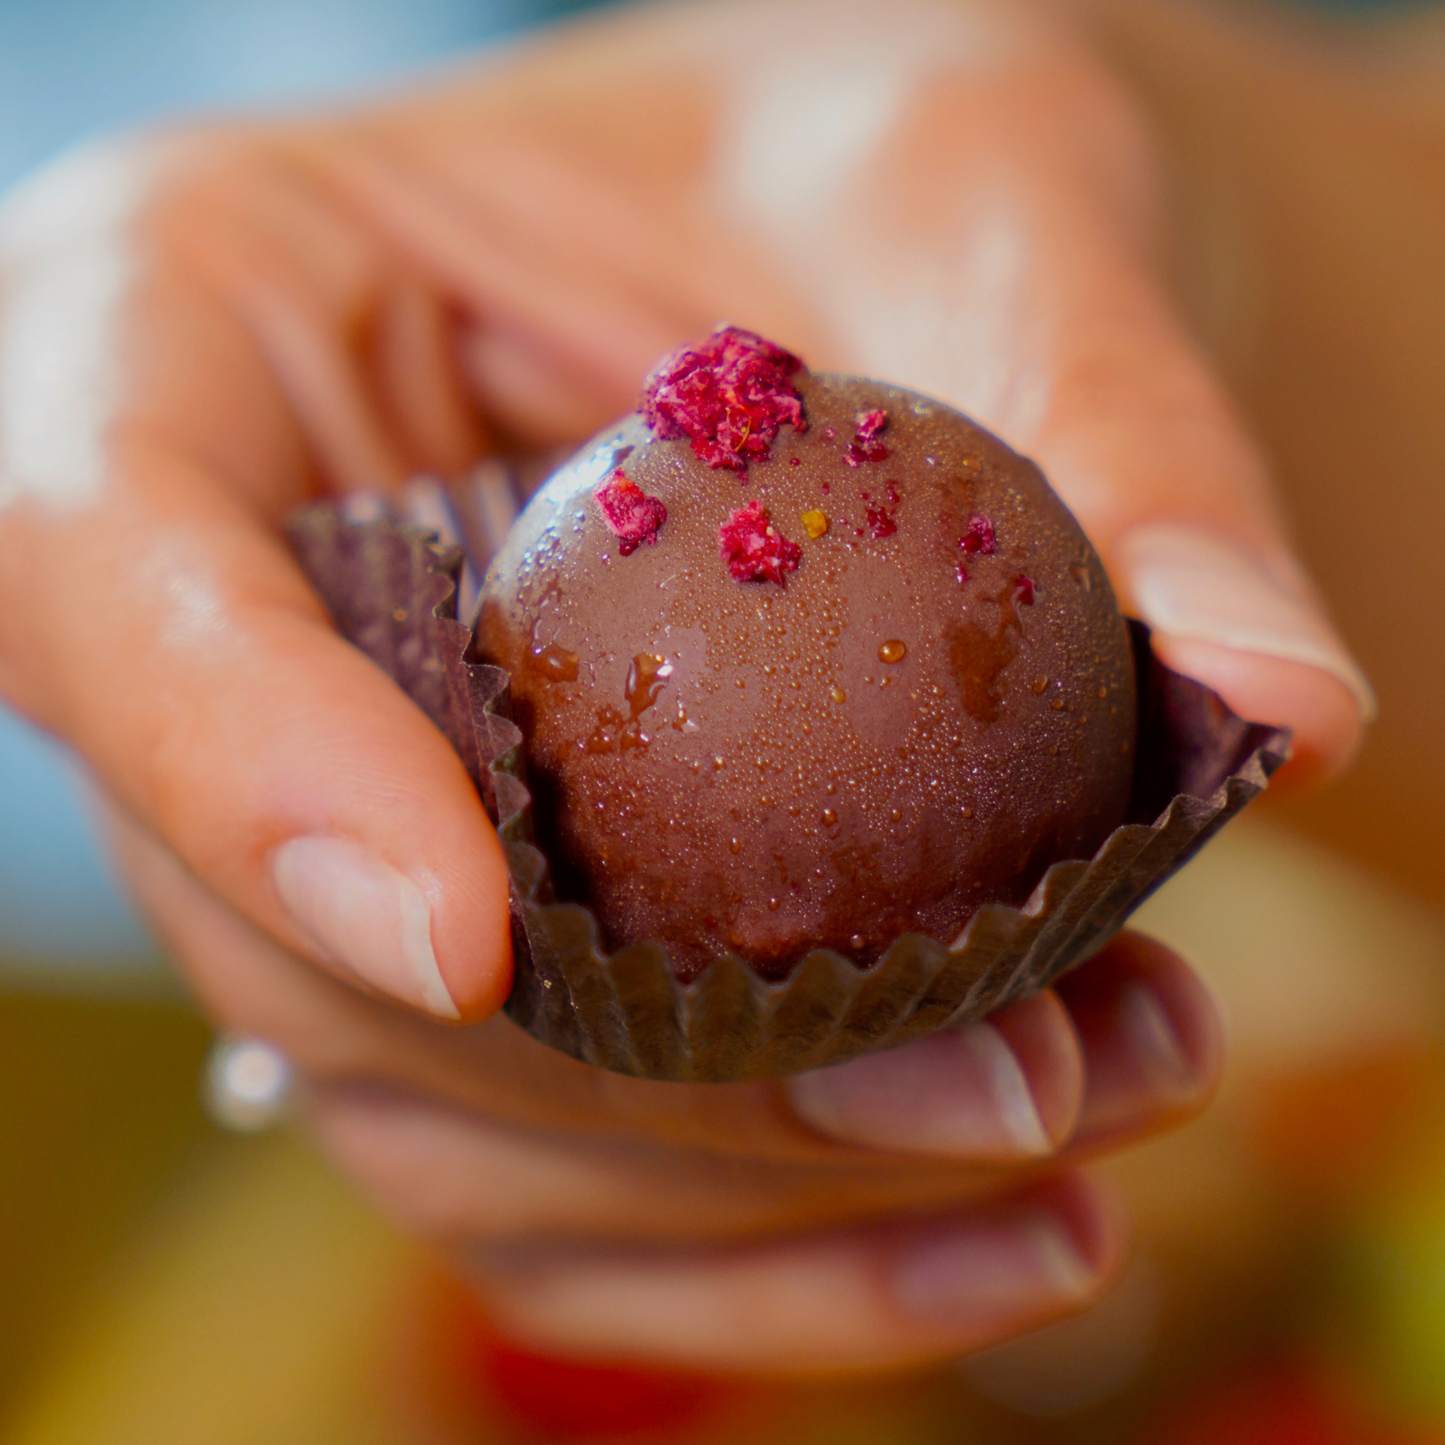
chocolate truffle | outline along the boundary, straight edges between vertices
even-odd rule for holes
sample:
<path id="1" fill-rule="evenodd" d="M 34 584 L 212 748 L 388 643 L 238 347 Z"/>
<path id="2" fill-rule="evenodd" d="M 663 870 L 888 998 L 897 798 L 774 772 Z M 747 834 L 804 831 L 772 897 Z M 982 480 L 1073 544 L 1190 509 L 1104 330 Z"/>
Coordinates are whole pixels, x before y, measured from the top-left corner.
<path id="1" fill-rule="evenodd" d="M 554 475 L 528 506 L 487 575 L 479 620 L 479 651 L 510 671 L 539 843 L 550 860 L 559 896 L 592 909 L 609 950 L 646 937 L 663 941 L 684 982 L 732 950 L 768 979 L 782 978 L 813 947 L 830 947 L 866 966 L 905 931 L 951 942 L 982 902 L 1023 903 L 1051 862 L 1089 857 L 1125 816 L 1134 761 L 1135 683 L 1128 635 L 1097 554 L 1036 466 L 948 406 L 874 380 L 809 373 L 788 353 L 748 333 L 727 329 L 668 358 L 648 380 L 641 411 L 606 430 Z"/>

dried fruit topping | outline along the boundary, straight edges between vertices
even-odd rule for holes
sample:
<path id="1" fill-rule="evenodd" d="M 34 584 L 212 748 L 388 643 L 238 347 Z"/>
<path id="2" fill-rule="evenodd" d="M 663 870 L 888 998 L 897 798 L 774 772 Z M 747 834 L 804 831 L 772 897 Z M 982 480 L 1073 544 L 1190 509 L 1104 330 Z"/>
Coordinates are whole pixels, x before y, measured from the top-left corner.
<path id="1" fill-rule="evenodd" d="M 803 367 L 800 359 L 756 334 L 733 327 L 721 327 L 700 344 L 683 347 L 667 356 L 646 379 L 640 411 L 659 439 L 689 438 L 695 454 L 713 468 L 725 467 L 742 474 L 751 460 L 766 459 L 781 425 L 790 423 L 799 433 L 807 429 L 799 394 L 788 378 Z"/>
<path id="2" fill-rule="evenodd" d="M 645 495 L 619 468 L 593 493 L 608 526 L 619 539 L 619 553 L 627 557 L 642 543 L 656 545 L 658 531 L 667 518 L 666 506 L 658 498 Z"/>
<path id="3" fill-rule="evenodd" d="M 893 512 L 882 506 L 869 505 L 866 510 L 867 523 L 872 535 L 876 540 L 894 535 L 898 530 L 896 517 Z"/>
<path id="4" fill-rule="evenodd" d="M 975 515 L 970 518 L 966 532 L 960 542 L 960 547 L 967 554 L 993 555 L 996 549 L 994 528 L 990 520 L 982 515 Z"/>
<path id="5" fill-rule="evenodd" d="M 812 509 L 802 513 L 800 519 L 808 536 L 812 540 L 816 540 L 828 532 L 830 525 L 830 518 L 820 509 Z"/>
<path id="6" fill-rule="evenodd" d="M 857 414 L 855 435 L 844 455 L 844 460 L 849 466 L 858 467 L 865 461 L 873 462 L 882 461 L 890 455 L 890 448 L 876 438 L 889 425 L 886 411 L 880 409 Z"/>
<path id="7" fill-rule="evenodd" d="M 1034 605 L 1035 597 L 1034 583 L 1028 576 L 1021 574 L 1015 578 L 1013 586 L 1013 598 L 1017 604 L 1029 606 Z"/>
<path id="8" fill-rule="evenodd" d="M 758 499 L 735 511 L 719 528 L 721 554 L 732 577 L 739 581 L 772 581 L 781 586 L 785 585 L 785 574 L 798 568 L 802 556 L 801 547 L 778 534 Z"/>

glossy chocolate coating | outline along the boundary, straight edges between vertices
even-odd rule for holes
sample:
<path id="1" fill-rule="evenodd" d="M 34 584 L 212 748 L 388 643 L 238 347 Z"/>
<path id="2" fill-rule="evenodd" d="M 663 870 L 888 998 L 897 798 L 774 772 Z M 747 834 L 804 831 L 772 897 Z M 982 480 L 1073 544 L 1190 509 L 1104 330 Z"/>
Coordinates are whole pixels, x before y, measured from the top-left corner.
<path id="1" fill-rule="evenodd" d="M 767 460 L 752 462 L 744 476 L 700 462 L 685 440 L 657 441 L 636 415 L 603 433 L 552 478 L 527 508 L 487 576 L 478 631 L 481 654 L 511 671 L 540 844 L 550 857 L 560 896 L 590 907 L 611 950 L 646 936 L 664 941 L 684 980 L 733 950 L 769 979 L 783 976 L 811 947 L 829 946 L 866 965 L 904 931 L 952 941 L 980 902 L 1022 903 L 1054 860 L 1089 857 L 1125 815 L 1134 763 L 1135 682 L 1127 633 L 1098 556 L 1036 466 L 945 405 L 872 381 L 801 373 L 807 432 L 784 426 Z M 719 524 L 755 498 L 803 557 L 785 583 L 734 581 L 719 553 Z M 668 509 L 656 540 L 623 557 L 592 493 L 617 469 Z M 860 413 L 885 410 L 887 459 L 846 464 Z M 997 550 L 966 552 L 961 544 L 976 517 L 991 523 Z M 823 512 L 827 533 L 811 538 L 802 514 Z"/>

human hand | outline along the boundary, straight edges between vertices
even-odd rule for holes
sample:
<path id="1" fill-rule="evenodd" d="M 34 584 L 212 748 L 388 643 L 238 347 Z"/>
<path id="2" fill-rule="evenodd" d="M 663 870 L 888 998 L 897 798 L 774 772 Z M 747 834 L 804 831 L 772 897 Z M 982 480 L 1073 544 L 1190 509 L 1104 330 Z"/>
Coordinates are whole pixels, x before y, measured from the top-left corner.
<path id="1" fill-rule="evenodd" d="M 488 446 L 542 448 L 579 439 L 632 405 L 640 375 L 661 352 L 726 317 L 786 340 L 817 366 L 873 372 L 952 400 L 1040 460 L 1100 548 L 1122 594 L 1159 625 L 1169 660 L 1215 685 L 1241 712 L 1294 726 L 1302 781 L 1342 765 L 1359 737 L 1361 684 L 1299 583 L 1269 506 L 1258 463 L 1171 317 L 1147 258 L 1148 172 L 1126 110 L 1069 40 L 988 14 L 960 38 L 952 9 L 888 10 L 886 43 L 857 24 L 873 8 L 728 5 L 624 15 L 431 94 L 333 120 L 176 134 L 68 162 L 11 202 L 0 225 L 0 689 L 84 756 L 111 800 L 139 895 L 217 1018 L 283 1046 L 309 1080 L 322 1137 L 406 1222 L 465 1248 L 504 1320 L 555 1345 L 732 1366 L 888 1363 L 974 1347 L 1084 1302 L 1103 1286 L 1118 1250 L 1118 1223 L 1078 1175 L 1033 1184 L 1044 1161 L 1163 1126 L 1203 1102 L 1219 1063 L 1208 998 L 1176 959 L 1140 941 L 1118 945 L 1059 989 L 989 1024 L 777 1086 L 690 1088 L 616 1079 L 544 1052 L 501 1020 L 455 1030 L 423 1016 L 486 1019 L 509 987 L 504 871 L 497 843 L 454 755 L 387 679 L 335 638 L 277 536 L 284 515 L 319 489 L 393 488 L 417 471 L 457 474 Z M 911 1316 L 885 1280 L 945 1281 Z"/>

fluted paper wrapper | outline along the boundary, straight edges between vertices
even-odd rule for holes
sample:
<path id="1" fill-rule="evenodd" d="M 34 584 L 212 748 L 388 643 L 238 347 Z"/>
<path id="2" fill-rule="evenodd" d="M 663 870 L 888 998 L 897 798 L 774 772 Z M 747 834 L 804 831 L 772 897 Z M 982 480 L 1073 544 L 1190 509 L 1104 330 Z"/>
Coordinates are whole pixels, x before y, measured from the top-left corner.
<path id="1" fill-rule="evenodd" d="M 462 758 L 501 834 L 511 873 L 515 981 L 506 1012 L 537 1039 L 571 1056 L 616 1072 L 659 1080 L 722 1082 L 777 1076 L 838 1062 L 988 1014 L 1034 993 L 1096 952 L 1140 904 L 1262 789 L 1288 752 L 1288 731 L 1239 719 L 1215 693 L 1156 661 L 1144 626 L 1131 622 L 1138 674 L 1140 733 L 1130 817 L 1090 858 L 1052 864 L 1021 909 L 999 903 L 980 906 L 958 938 L 947 943 L 913 933 L 901 936 L 867 969 L 827 948 L 805 952 L 784 982 L 764 982 L 741 957 L 727 956 L 686 985 L 677 982 L 664 944 L 648 939 L 607 954 L 594 915 L 579 904 L 554 901 L 546 858 L 530 837 L 530 797 L 522 780 L 521 733 L 509 718 L 509 674 L 477 657 L 472 630 L 456 618 L 467 553 L 438 540 L 438 533 L 467 538 L 477 574 L 500 538 L 478 546 L 475 509 L 454 511 L 455 527 L 433 517 L 435 530 L 412 526 L 375 506 L 369 518 L 328 503 L 298 514 L 288 531 L 298 556 L 341 633 L 387 672 L 445 733 Z"/>

